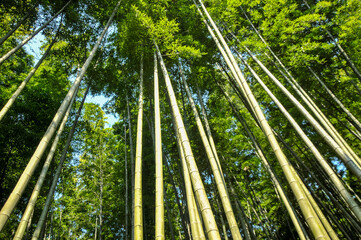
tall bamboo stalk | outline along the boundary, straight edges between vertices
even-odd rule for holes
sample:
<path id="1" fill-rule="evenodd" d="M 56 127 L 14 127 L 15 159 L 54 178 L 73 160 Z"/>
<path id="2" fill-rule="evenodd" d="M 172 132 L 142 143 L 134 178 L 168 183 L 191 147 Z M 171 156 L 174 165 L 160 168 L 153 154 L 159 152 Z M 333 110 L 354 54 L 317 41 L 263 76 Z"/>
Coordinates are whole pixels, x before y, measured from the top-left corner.
<path id="1" fill-rule="evenodd" d="M 267 137 L 276 156 L 290 185 L 293 192 L 310 227 L 313 234 L 316 239 L 327 239 L 327 236 L 324 235 L 323 227 L 318 224 L 317 218 L 312 211 L 312 207 L 305 199 L 305 195 L 302 191 L 302 189 L 290 168 L 286 157 L 282 151 L 265 117 L 247 83 L 243 75 L 240 70 L 238 65 L 234 64 L 233 65 L 234 68 L 238 69 L 239 77 L 240 82 L 239 86 L 247 97 L 250 104 L 254 110 L 258 119 L 261 124 L 263 132 Z M 228 54 L 222 57 L 232 59 L 232 62 L 236 62 L 233 55 L 223 37 L 207 11 L 205 7 L 201 1 L 199 1 L 202 8 L 221 42 L 227 53 Z M 220 49 L 223 47 L 217 44 Z M 234 76 L 236 80 L 238 76 Z M 216 44 L 218 42 L 215 40 Z"/>
<path id="2" fill-rule="evenodd" d="M 219 231 L 214 218 L 208 198 L 206 193 L 192 152 L 190 144 L 184 125 L 178 106 L 173 89 L 168 73 L 158 46 L 154 40 L 154 44 L 157 50 L 158 59 L 159 59 L 161 67 L 166 84 L 166 86 L 173 111 L 176 124 L 182 144 L 184 152 L 192 183 L 196 196 L 198 202 L 199 202 L 208 238 L 211 240 L 220 239 Z"/>
<path id="3" fill-rule="evenodd" d="M 128 223 L 129 215 L 128 196 L 128 162 L 127 151 L 128 153 L 127 146 L 127 130 L 126 132 L 127 127 L 126 124 L 124 124 L 124 152 L 125 170 L 125 240 L 128 240 L 129 225 Z M 124 117 L 124 122 L 125 122 L 125 118 Z"/>
<path id="4" fill-rule="evenodd" d="M 58 12 L 45 23 L 39 28 L 36 30 L 29 36 L 20 43 L 15 47 L 8 52 L 0 58 L 0 65 L 13 54 L 17 51 L 24 45 L 29 41 L 41 31 L 51 22 L 60 14 L 64 11 L 66 7 L 70 4 L 72 0 L 69 0 Z"/>
<path id="5" fill-rule="evenodd" d="M 296 230 L 301 240 L 306 240 L 308 238 L 301 226 L 301 224 L 291 203 L 285 193 L 281 185 L 273 171 L 261 147 L 243 117 L 239 114 L 234 105 L 227 92 L 223 88 L 223 87 L 219 85 L 221 90 L 229 103 L 231 107 L 237 118 L 242 125 L 251 141 L 256 151 L 257 156 L 260 158 L 265 168 L 270 175 L 272 181 L 286 208 Z"/>
<path id="6" fill-rule="evenodd" d="M 141 57 L 140 78 L 140 82 L 138 106 L 137 134 L 136 145 L 135 165 L 134 178 L 134 207 L 133 205 L 134 211 L 134 239 L 138 240 L 143 240 L 143 218 L 142 195 L 142 147 L 143 115 L 143 54 Z"/>
<path id="7" fill-rule="evenodd" d="M 288 98 L 299 110 L 315 129 L 320 135 L 329 145 L 337 154 L 343 161 L 350 171 L 351 171 L 355 174 L 357 178 L 361 180 L 361 170 L 356 162 L 353 161 L 352 156 L 349 155 L 346 149 L 339 145 L 329 134 L 318 122 L 293 95 L 289 92 L 275 76 L 260 62 L 256 56 L 250 52 L 248 48 L 244 47 L 250 55 L 257 63 L 262 69 L 269 77 L 281 90 Z"/>
<path id="8" fill-rule="evenodd" d="M 96 52 L 100 45 L 103 38 L 111 23 L 120 4 L 121 0 L 117 4 L 103 31 L 99 37 L 90 54 L 80 71 L 79 75 L 75 80 L 72 87 L 71 87 L 62 103 L 48 128 L 35 151 L 23 173 L 17 183 L 15 187 L 10 196 L 3 207 L 0 213 L 0 231 L 2 230 L 5 224 L 16 205 L 29 181 L 47 146 L 55 131 L 59 124 L 71 100 L 79 86 Z"/>
<path id="9" fill-rule="evenodd" d="M 156 221 L 155 234 L 155 239 L 164 239 L 165 235 L 164 234 L 164 200 L 163 177 L 163 165 L 162 152 L 161 129 L 160 109 L 159 102 L 159 87 L 158 78 L 157 57 L 155 52 L 154 54 L 154 106 L 155 128 L 155 153 L 156 175 L 156 192 L 155 217 Z"/>
<path id="10" fill-rule="evenodd" d="M 18 239 L 20 240 L 22 239 L 27 228 L 27 226 L 33 213 L 37 199 L 40 193 L 41 188 L 46 177 L 47 172 L 53 159 L 61 135 L 65 127 L 67 121 L 74 101 L 76 97 L 76 93 L 75 93 L 69 106 L 64 116 L 60 126 L 55 137 L 52 145 L 49 152 L 37 182 L 35 186 L 31 196 L 21 220 L 14 237 L 14 240 Z"/>
<path id="11" fill-rule="evenodd" d="M 265 40 L 256 28 L 252 23 L 245 12 L 241 6 L 241 9 L 246 17 L 248 21 L 257 35 L 265 45 L 279 65 L 280 65 L 283 70 L 282 72 L 276 64 L 275 65 L 286 80 L 312 111 L 328 133 L 329 133 L 344 151 L 349 154 L 349 157 L 353 158 L 361 168 L 361 159 L 358 157 L 347 143 L 333 126 L 314 102 L 297 82 L 292 75 L 273 51 Z M 233 37 L 239 42 L 240 42 L 234 35 L 232 32 Z M 268 55 L 269 54 L 265 53 L 267 57 L 268 57 L 273 61 Z M 249 53 L 250 51 L 244 46 Z M 283 71 L 286 73 L 284 75 Z"/>
<path id="12" fill-rule="evenodd" d="M 186 92 L 189 101 L 194 114 L 197 126 L 199 132 L 204 146 L 206 151 L 207 156 L 211 166 L 212 171 L 217 187 L 222 203 L 223 208 L 226 215 L 229 226 L 232 233 L 233 239 L 242 239 L 232 208 L 227 192 L 225 183 L 223 179 L 219 164 L 215 158 L 211 146 L 209 142 L 205 131 L 191 93 L 184 75 L 180 63 L 179 66 L 180 75 L 182 79 Z"/>
<path id="13" fill-rule="evenodd" d="M 196 204 L 192 187 L 192 183 L 190 177 L 188 168 L 185 157 L 184 151 L 182 145 L 176 125 L 172 108 L 171 109 L 171 114 L 173 126 L 176 138 L 178 151 L 181 165 L 182 169 L 186 199 L 186 203 L 188 211 L 189 220 L 191 227 L 192 239 L 198 240 L 199 239 L 206 239 L 204 233 L 201 220 L 197 208 L 197 204 Z M 167 99 L 169 105 L 171 105 L 168 97 Z M 171 177 L 172 183 L 173 185 L 173 181 Z M 167 163 L 167 167 L 169 167 L 168 165 Z"/>
<path id="14" fill-rule="evenodd" d="M 89 90 L 89 85 L 84 95 L 81 103 L 76 114 L 72 127 L 68 135 L 68 137 L 60 158 L 59 163 L 53 178 L 52 184 L 48 193 L 44 207 L 42 211 L 39 219 L 36 226 L 37 226 L 33 234 L 32 239 L 33 240 L 37 240 L 40 238 L 42 230 L 46 221 L 47 215 L 48 212 L 55 192 L 56 187 L 62 168 L 63 165 L 65 161 L 68 150 L 78 122 L 79 116 L 80 118 L 82 108 Z"/>
<path id="15" fill-rule="evenodd" d="M 258 75 L 253 69 L 245 60 L 241 58 L 243 62 L 247 67 L 250 71 L 253 76 L 261 86 L 267 93 L 283 114 L 291 124 L 295 130 L 311 151 L 322 168 L 326 173 L 342 196 L 345 201 L 350 207 L 350 208 L 361 222 L 361 209 L 356 202 L 352 196 L 347 190 L 344 186 L 342 181 L 338 177 L 334 171 L 330 166 L 316 147 L 304 132 L 298 124 L 288 112 L 277 98 L 271 91 L 263 82 Z"/>

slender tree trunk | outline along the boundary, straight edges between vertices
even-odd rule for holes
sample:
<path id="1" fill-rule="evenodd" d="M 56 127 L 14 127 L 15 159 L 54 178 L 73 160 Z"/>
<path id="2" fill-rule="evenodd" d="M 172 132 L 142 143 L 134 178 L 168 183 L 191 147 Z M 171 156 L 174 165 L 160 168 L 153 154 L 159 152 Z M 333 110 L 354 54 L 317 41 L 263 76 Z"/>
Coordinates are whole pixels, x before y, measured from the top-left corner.
<path id="1" fill-rule="evenodd" d="M 237 73 L 238 73 L 241 80 L 238 84 L 243 91 L 255 112 L 260 123 L 261 123 L 262 129 L 268 139 L 283 170 L 294 194 L 309 225 L 313 234 L 316 239 L 327 239 L 327 236 L 324 236 L 323 227 L 319 225 L 318 221 L 316 220 L 317 216 L 312 213 L 312 207 L 305 199 L 305 195 L 302 191 L 302 189 L 291 170 L 286 158 L 279 145 L 265 117 L 247 83 L 243 75 L 240 70 L 238 65 L 234 64 L 233 66 L 229 66 L 237 69 Z M 234 57 L 232 54 L 227 44 L 223 38 L 217 27 L 206 10 L 204 6 L 201 1 L 200 2 L 202 7 L 223 45 L 227 51 L 228 55 L 223 55 L 225 59 L 231 58 L 233 63 L 235 61 Z M 218 43 L 218 46 L 220 50 L 224 48 Z M 213 35 L 212 31 L 208 25 L 209 32 Z M 234 75 L 235 79 L 237 80 L 238 75 Z M 217 44 L 217 41 L 214 37 L 214 39 Z"/>
<path id="2" fill-rule="evenodd" d="M 14 240 L 17 239 L 22 239 L 33 214 L 34 208 L 42 186 L 46 177 L 47 172 L 53 159 L 59 141 L 62 133 L 64 129 L 74 101 L 76 97 L 76 93 L 75 93 L 71 102 L 64 116 L 61 124 L 59 128 L 50 150 L 41 172 L 38 180 L 35 186 L 27 206 L 25 211 L 22 217 L 19 225 L 15 234 Z"/>
<path id="3" fill-rule="evenodd" d="M 22 91 L 25 87 L 28 82 L 32 77 L 35 73 L 44 60 L 49 54 L 51 49 L 55 42 L 59 32 L 61 28 L 61 23 L 56 34 L 52 40 L 49 46 L 44 54 L 27 76 L 14 93 L 1 110 L 0 113 L 0 121 L 2 120 L 8 111 Z"/>
<path id="4" fill-rule="evenodd" d="M 3 207 L 0 214 L 0 231 L 1 231 L 9 217 L 16 205 L 29 181 L 47 146 L 49 142 L 56 130 L 71 100 L 79 86 L 83 77 L 93 58 L 103 38 L 111 23 L 120 4 L 121 0 L 117 4 L 103 31 L 99 37 L 90 54 L 88 58 L 84 64 L 78 76 L 75 80 L 73 85 L 70 89 L 64 100 L 58 110 L 47 130 L 33 155 L 24 171 L 10 196 Z"/>
<path id="5" fill-rule="evenodd" d="M 183 177 L 185 185 L 186 195 L 186 203 L 188 211 L 189 218 L 191 229 L 192 237 L 189 239 L 197 240 L 201 239 L 205 239 L 201 221 L 199 215 L 194 197 L 191 180 L 183 149 L 178 130 L 177 131 L 173 110 L 171 109 L 172 120 L 175 133 L 176 137 L 177 145 L 179 156 L 181 160 L 181 164 L 183 171 Z M 170 100 L 168 105 L 171 105 Z"/>
<path id="6" fill-rule="evenodd" d="M 128 209 L 129 211 L 128 204 L 128 167 L 127 148 L 127 134 L 126 130 L 127 128 L 125 124 L 124 127 L 124 145 L 125 171 L 125 210 L 125 240 L 128 240 L 128 232 L 129 228 L 128 224 L 129 214 Z M 125 123 L 125 118 L 124 121 Z"/>
<path id="7" fill-rule="evenodd" d="M 67 141 L 61 155 L 57 169 L 53 178 L 52 184 L 48 193 L 44 207 L 41 213 L 41 215 L 38 221 L 36 229 L 33 234 L 32 239 L 33 240 L 38 240 L 40 236 L 41 229 L 45 222 L 47 214 L 51 204 L 56 187 L 61 171 L 64 162 L 66 158 L 67 152 L 69 147 L 77 125 L 81 112 L 84 103 L 88 92 L 89 90 L 89 86 L 88 86 L 81 103 L 76 114 L 73 124 L 68 136 Z"/>
<path id="8" fill-rule="evenodd" d="M 126 96 L 127 106 L 128 123 L 129 133 L 130 152 L 130 157 L 131 163 L 130 161 L 131 172 L 132 196 L 132 202 L 131 209 L 132 207 L 131 222 L 131 235 L 132 233 L 131 239 L 134 240 L 134 167 L 135 169 L 134 162 L 134 154 L 133 145 L 132 134 L 131 119 L 129 107 L 129 103 L 128 96 Z"/>
<path id="9" fill-rule="evenodd" d="M 275 59 L 285 72 L 286 72 L 287 76 L 279 69 L 277 65 L 276 66 L 280 72 L 291 86 L 309 107 L 329 133 L 341 148 L 344 150 L 346 155 L 348 154 L 351 159 L 353 158 L 360 167 L 361 161 L 357 155 L 353 151 L 346 142 L 340 135 L 337 131 L 312 100 L 296 81 L 291 74 L 272 50 L 252 23 L 245 12 L 242 10 L 255 32 L 261 40 L 265 45 Z M 273 81 L 273 78 L 268 74 L 270 73 L 256 57 L 250 52 L 248 48 L 244 46 L 246 50 L 251 56 L 269 76 Z M 236 37 L 232 34 L 237 41 L 240 41 Z M 269 57 L 267 53 L 266 56 Z"/>
<path id="10" fill-rule="evenodd" d="M 206 231 L 209 239 L 212 240 L 216 239 L 220 239 L 219 231 L 214 218 L 208 198 L 197 167 L 195 161 L 191 148 L 190 144 L 178 106 L 173 89 L 172 85 L 161 54 L 157 45 L 154 40 L 154 44 L 157 50 L 157 53 L 165 80 L 168 93 L 173 111 L 176 124 L 182 144 L 183 149 L 185 154 L 187 165 L 189 169 L 190 176 L 195 193 L 196 193 L 197 201 L 201 203 L 201 210 L 203 218 L 205 222 Z"/>
<path id="11" fill-rule="evenodd" d="M 35 12 L 35 9 L 38 4 L 38 2 L 34 5 L 34 9 L 30 8 L 22 19 L 19 21 L 17 23 L 12 29 L 8 31 L 6 35 L 0 39 L 0 46 L 17 30 L 28 18 L 29 16 Z"/>
<path id="12" fill-rule="evenodd" d="M 155 127 L 155 154 L 156 176 L 156 202 L 155 207 L 156 205 L 155 214 L 156 221 L 155 232 L 155 238 L 161 240 L 165 238 L 164 231 L 164 198 L 163 175 L 163 165 L 162 152 L 161 129 L 160 109 L 159 102 L 159 89 L 158 78 L 157 57 L 155 52 L 154 54 L 154 105 Z"/>
<path id="13" fill-rule="evenodd" d="M 245 47 L 247 51 L 263 70 L 281 90 L 291 101 L 300 111 L 321 136 L 330 146 L 338 155 L 344 162 L 350 171 L 351 171 L 355 174 L 357 178 L 361 180 L 361 170 L 356 162 L 354 162 L 352 156 L 348 154 L 348 151 L 336 142 L 335 139 L 330 136 L 325 130 L 302 105 L 279 81 L 249 50 L 249 49 Z"/>
<path id="14" fill-rule="evenodd" d="M 70 4 L 71 0 L 69 0 L 58 12 L 45 23 L 39 28 L 36 30 L 29 36 L 25 39 L 19 44 L 4 55 L 0 58 L 0 65 L 13 54 L 17 51 L 24 45 L 29 41 L 41 31 L 51 22 L 60 14 L 64 11 L 66 7 Z"/>
<path id="15" fill-rule="evenodd" d="M 242 59 L 244 64 L 247 66 L 254 77 L 271 98 L 273 102 L 277 105 L 280 110 L 288 120 L 304 142 L 311 151 L 323 169 L 331 180 L 342 196 L 345 201 L 350 207 L 354 213 L 358 218 L 361 222 L 361 209 L 356 202 L 352 196 L 347 190 L 342 183 L 341 179 L 339 179 L 334 171 L 323 157 L 316 147 L 303 131 L 301 128 L 293 118 L 283 106 L 279 100 L 273 94 L 251 67 L 250 67 L 246 61 Z"/>
<path id="16" fill-rule="evenodd" d="M 195 117 L 197 126 L 204 146 L 207 154 L 208 159 L 210 163 L 217 187 L 222 203 L 224 211 L 226 215 L 229 226 L 232 233 L 233 239 L 242 239 L 232 208 L 228 195 L 223 177 L 221 176 L 223 175 L 219 163 L 214 156 L 212 149 L 210 145 L 205 131 L 202 123 L 197 109 L 193 99 L 189 88 L 180 65 L 179 66 L 180 73 L 183 81 L 186 92 Z"/>
<path id="17" fill-rule="evenodd" d="M 133 205 L 134 211 L 134 239 L 138 240 L 143 240 L 143 218 L 142 195 L 142 146 L 143 112 L 143 54 L 141 57 L 140 80 L 140 85 L 138 105 L 138 111 L 137 134 L 136 152 L 135 163 L 134 197 L 134 207 Z"/>

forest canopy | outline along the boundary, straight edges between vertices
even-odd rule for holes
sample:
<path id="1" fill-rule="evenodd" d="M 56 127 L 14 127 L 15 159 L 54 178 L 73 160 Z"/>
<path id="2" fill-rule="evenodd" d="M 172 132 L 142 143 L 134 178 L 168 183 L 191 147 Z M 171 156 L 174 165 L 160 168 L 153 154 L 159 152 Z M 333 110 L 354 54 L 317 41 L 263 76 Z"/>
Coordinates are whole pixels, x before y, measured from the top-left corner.
<path id="1" fill-rule="evenodd" d="M 247 239 L 361 239 L 361 68 L 361 2 L 357 0 L 268 0 L 264 1 L 234 0 L 135 0 L 53 0 L 2 0 L 0 6 L 0 239 L 173 239 Z M 104 96 L 109 100 L 103 105 L 88 102 L 89 96 Z M 109 124 L 107 115 L 117 115 L 116 122 Z"/>

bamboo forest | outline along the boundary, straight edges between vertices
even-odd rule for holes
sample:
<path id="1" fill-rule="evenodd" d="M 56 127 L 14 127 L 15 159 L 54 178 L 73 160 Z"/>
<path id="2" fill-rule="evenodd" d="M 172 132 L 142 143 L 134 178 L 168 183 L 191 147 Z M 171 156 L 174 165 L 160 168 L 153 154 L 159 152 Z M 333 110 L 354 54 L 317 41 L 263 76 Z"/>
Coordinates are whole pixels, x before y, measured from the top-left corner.
<path id="1" fill-rule="evenodd" d="M 56 239 L 193 240 L 318 239 L 361 239 L 361 0 L 75 0 L 1 0 L 0 8 L 0 239 Z"/>

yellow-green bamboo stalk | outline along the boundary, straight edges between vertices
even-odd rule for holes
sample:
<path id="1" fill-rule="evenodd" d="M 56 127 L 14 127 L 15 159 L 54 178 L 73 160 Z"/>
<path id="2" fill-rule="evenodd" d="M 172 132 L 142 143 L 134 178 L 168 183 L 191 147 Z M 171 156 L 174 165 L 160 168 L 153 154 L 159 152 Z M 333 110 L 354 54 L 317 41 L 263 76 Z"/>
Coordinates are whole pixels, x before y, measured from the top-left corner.
<path id="1" fill-rule="evenodd" d="M 79 86 L 83 77 L 93 58 L 96 52 L 99 47 L 102 40 L 121 2 L 119 1 L 112 14 L 108 21 L 108 22 L 89 55 L 89 56 L 80 71 L 79 75 L 75 80 L 72 87 L 71 87 L 48 128 L 35 151 L 23 173 L 17 183 L 13 191 L 3 207 L 0 214 L 0 231 L 2 230 L 5 224 L 16 205 L 29 181 L 39 162 L 48 144 L 56 130 L 71 100 Z"/>
<path id="2" fill-rule="evenodd" d="M 143 120 L 143 54 L 141 57 L 140 78 L 140 82 L 138 106 L 137 134 L 136 145 L 135 165 L 134 196 L 134 239 L 139 240 L 143 240 L 143 220 L 142 197 L 142 142 Z"/>
<path id="3" fill-rule="evenodd" d="M 68 150 L 69 147 L 77 125 L 79 117 L 80 117 L 82 108 L 89 90 L 89 86 L 88 86 L 85 92 L 81 103 L 76 114 L 72 127 L 68 135 L 67 140 L 61 155 L 58 166 L 54 175 L 50 189 L 47 196 L 45 204 L 42 211 L 39 219 L 36 225 L 36 228 L 33 234 L 32 239 L 33 240 L 38 240 L 40 236 L 41 232 L 45 223 L 49 208 L 50 208 L 51 204 L 55 191 L 56 187 L 62 168 L 63 165 L 65 161 Z"/>
<path id="4" fill-rule="evenodd" d="M 202 213 L 207 235 L 210 240 L 220 239 L 220 235 L 207 195 L 205 191 L 204 186 L 193 155 L 190 144 L 178 106 L 171 82 L 160 51 L 155 41 L 154 40 L 154 44 L 157 50 L 158 59 L 159 59 L 164 78 L 165 78 L 166 86 L 173 111 L 176 124 L 185 154 L 186 161 L 188 166 L 193 187 L 194 191 L 196 195 L 197 201 L 200 205 L 200 209 Z"/>
<path id="5" fill-rule="evenodd" d="M 318 223 L 316 219 L 317 217 L 312 212 L 312 206 L 306 201 L 306 197 L 302 190 L 302 189 L 291 170 L 286 157 L 282 151 L 269 125 L 252 92 L 239 68 L 239 66 L 234 64 L 233 67 L 237 69 L 237 73 L 239 73 L 240 84 L 238 83 L 244 94 L 247 97 L 251 107 L 253 108 L 257 118 L 261 124 L 262 129 L 264 133 L 268 139 L 275 154 L 279 162 L 295 196 L 299 204 L 307 222 L 310 227 L 313 234 L 316 239 L 325 239 L 321 226 Z M 224 58 L 228 58 L 232 59 L 232 63 L 236 61 L 222 35 L 213 21 L 202 2 L 200 1 L 202 8 L 217 34 L 218 37 L 221 41 L 228 55 L 223 56 Z M 234 76 L 236 80 L 238 76 Z"/>
<path id="6" fill-rule="evenodd" d="M 14 240 L 21 240 L 23 237 L 30 219 L 33 213 L 37 199 L 40 193 L 41 188 L 45 179 L 46 175 L 54 156 L 61 135 L 64 129 L 74 101 L 77 95 L 75 94 L 64 116 L 60 126 L 55 137 L 52 145 L 37 182 L 35 186 L 31 196 L 21 220 L 14 237 Z"/>
<path id="7" fill-rule="evenodd" d="M 352 196 L 347 190 L 344 186 L 341 180 L 323 157 L 316 147 L 312 142 L 307 136 L 298 124 L 284 107 L 280 101 L 277 98 L 263 82 L 258 75 L 246 61 L 241 58 L 243 62 L 249 69 L 251 73 L 257 81 L 267 93 L 271 98 L 272 100 L 278 107 L 291 124 L 295 130 L 302 139 L 313 154 L 320 165 L 324 170 L 331 180 L 336 188 L 359 220 L 361 221 L 361 209 Z"/>
<path id="8" fill-rule="evenodd" d="M 260 158 L 265 168 L 270 175 L 272 181 L 277 191 L 283 202 L 297 232 L 301 240 L 307 240 L 306 236 L 303 231 L 300 223 L 298 217 L 297 219 L 296 213 L 284 191 L 281 185 L 276 176 L 272 170 L 270 165 L 269 164 L 267 159 L 254 136 L 250 130 L 247 124 L 241 116 L 238 117 L 242 125 L 250 139 L 256 151 L 257 156 Z M 220 86 L 223 93 L 230 104 L 234 112 L 238 115 L 238 114 L 227 92 Z"/>
<path id="9" fill-rule="evenodd" d="M 329 236 L 332 240 L 337 240 L 339 239 L 337 234 L 335 232 L 325 216 L 321 210 L 311 194 L 298 175 L 292 165 L 291 167 L 292 171 L 294 172 L 297 177 L 297 179 L 302 187 L 303 190 L 306 194 L 308 200 L 311 204 L 314 210 L 318 216 Z"/>
<path id="10" fill-rule="evenodd" d="M 203 118 L 205 125 L 206 131 L 210 145 L 212 149 L 213 153 L 218 165 L 222 175 L 222 177 L 224 176 L 216 148 L 213 138 L 210 126 L 208 120 L 206 111 L 198 85 L 197 86 L 197 94 L 201 108 Z"/>
<path id="11" fill-rule="evenodd" d="M 192 184 L 190 178 L 188 169 L 184 154 L 183 148 L 180 141 L 178 133 L 176 133 L 181 159 L 182 166 L 186 191 L 187 205 L 191 228 L 192 235 L 192 239 L 196 240 L 200 239 L 199 232 L 198 224 L 196 216 L 197 212 L 192 188 Z"/>
<path id="12" fill-rule="evenodd" d="M 211 166 L 212 171 L 222 203 L 223 208 L 226 215 L 227 219 L 233 238 L 234 239 L 242 239 L 233 211 L 222 175 L 220 169 L 220 167 L 215 158 L 202 123 L 191 93 L 183 73 L 181 66 L 179 65 L 180 76 L 183 81 L 187 96 L 194 114 L 197 126 L 199 132 L 204 146 L 206 151 L 207 156 Z"/>
<path id="13" fill-rule="evenodd" d="M 156 221 L 155 234 L 155 239 L 164 239 L 164 204 L 163 173 L 162 147 L 161 136 L 161 124 L 159 102 L 159 88 L 158 79 L 157 58 L 156 53 L 154 53 L 154 106 L 155 128 L 155 152 L 156 174 L 156 204 L 155 217 Z"/>
<path id="14" fill-rule="evenodd" d="M 315 129 L 338 155 L 343 161 L 350 171 L 351 171 L 355 174 L 357 178 L 361 180 L 361 170 L 358 165 L 354 160 L 348 153 L 347 150 L 337 143 L 334 138 L 332 138 L 329 134 L 316 120 L 303 106 L 282 84 L 258 59 L 258 58 L 251 53 L 247 47 L 244 47 L 251 56 L 257 63 L 262 69 L 290 100 L 300 111 Z"/>

